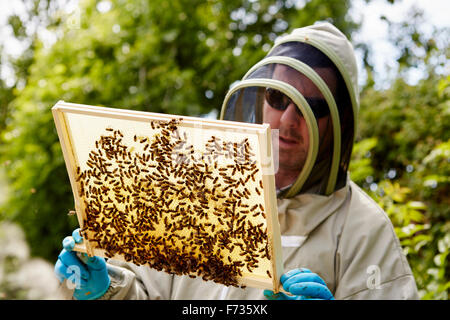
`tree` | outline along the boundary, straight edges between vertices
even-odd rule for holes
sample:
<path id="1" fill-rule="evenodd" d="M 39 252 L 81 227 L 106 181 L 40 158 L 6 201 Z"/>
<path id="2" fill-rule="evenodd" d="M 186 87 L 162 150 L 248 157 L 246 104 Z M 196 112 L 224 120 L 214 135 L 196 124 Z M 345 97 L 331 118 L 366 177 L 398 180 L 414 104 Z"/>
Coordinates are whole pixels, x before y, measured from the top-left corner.
<path id="1" fill-rule="evenodd" d="M 401 23 L 390 23 L 392 36 L 400 51 L 398 58 L 399 67 L 397 76 L 388 90 L 376 90 L 373 85 L 367 85 L 362 94 L 358 142 L 355 146 L 350 170 L 352 178 L 368 192 L 389 215 L 410 264 L 418 286 L 421 297 L 425 299 L 447 299 L 450 286 L 450 265 L 447 260 L 450 250 L 450 225 L 449 221 L 450 167 L 450 76 L 442 72 L 442 65 L 446 63 L 442 56 L 448 55 L 450 48 L 446 35 L 449 30 L 435 30 L 430 36 L 420 32 L 421 14 L 417 12 L 409 22 Z M 416 83 L 411 84 L 409 74 L 419 68 L 422 73 L 422 79 Z"/>

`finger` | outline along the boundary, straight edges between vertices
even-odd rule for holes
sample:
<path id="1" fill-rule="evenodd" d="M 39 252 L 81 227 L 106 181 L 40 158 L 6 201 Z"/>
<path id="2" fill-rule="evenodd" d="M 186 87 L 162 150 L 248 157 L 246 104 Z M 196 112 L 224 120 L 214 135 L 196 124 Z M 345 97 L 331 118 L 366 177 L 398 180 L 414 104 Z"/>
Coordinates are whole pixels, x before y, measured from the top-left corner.
<path id="1" fill-rule="evenodd" d="M 295 283 L 308 282 L 316 282 L 326 286 L 326 284 L 322 278 L 316 274 L 314 273 L 300 273 L 292 276 L 283 283 L 283 288 L 287 291 L 289 291 L 289 287 L 293 284 Z"/>
<path id="2" fill-rule="evenodd" d="M 80 234 L 80 228 L 75 229 L 72 233 L 72 236 L 74 239 L 76 243 L 81 243 L 83 240 L 82 236 Z"/>
<path id="3" fill-rule="evenodd" d="M 70 266 L 75 266 L 79 268 L 80 269 L 80 273 L 82 278 L 87 279 L 89 278 L 89 273 L 85 265 L 80 261 L 76 255 L 76 253 L 72 251 L 68 251 L 64 249 L 63 249 L 58 257 L 58 261 L 62 261 L 60 262 L 65 265 L 66 269 Z"/>
<path id="4" fill-rule="evenodd" d="M 263 295 L 269 300 L 299 300 L 299 297 L 286 295 L 285 293 L 280 292 L 276 294 L 273 291 L 269 290 L 264 290 Z"/>
<path id="5" fill-rule="evenodd" d="M 263 294 L 268 300 L 277 300 L 278 297 L 276 296 L 272 290 L 265 290 L 264 289 Z"/>
<path id="6" fill-rule="evenodd" d="M 280 292 L 280 294 L 282 298 L 279 300 L 302 300 L 302 296 L 291 296 L 287 294 L 283 293 L 285 292 Z"/>
<path id="7" fill-rule="evenodd" d="M 282 284 L 288 279 L 293 276 L 302 273 L 311 273 L 311 271 L 309 269 L 305 268 L 297 268 L 292 270 L 291 270 L 287 272 L 281 276 L 280 280 Z"/>
<path id="8" fill-rule="evenodd" d="M 104 258 L 95 256 L 89 257 L 87 253 L 83 253 L 79 252 L 76 254 L 77 258 L 87 266 L 88 266 L 92 269 L 96 270 L 100 270 L 104 268 L 106 266 Z"/>
<path id="9" fill-rule="evenodd" d="M 289 292 L 295 295 L 299 295 L 322 299 L 326 300 L 333 299 L 333 296 L 327 287 L 321 284 L 314 282 L 304 282 L 292 284 L 289 288 Z"/>
<path id="10" fill-rule="evenodd" d="M 55 262 L 54 272 L 56 276 L 61 283 L 66 279 L 66 271 L 67 267 L 58 259 L 56 263 Z"/>
<path id="11" fill-rule="evenodd" d="M 106 267 L 105 260 L 104 258 L 96 256 L 91 256 L 93 257 L 87 257 L 85 261 L 86 265 L 88 265 L 91 269 L 96 270 L 100 270 Z M 86 253 L 85 255 L 87 256 Z"/>
<path id="12" fill-rule="evenodd" d="M 63 248 L 68 251 L 72 251 L 73 250 L 75 245 L 75 242 L 73 238 L 74 237 L 68 236 L 64 238 L 62 242 Z"/>

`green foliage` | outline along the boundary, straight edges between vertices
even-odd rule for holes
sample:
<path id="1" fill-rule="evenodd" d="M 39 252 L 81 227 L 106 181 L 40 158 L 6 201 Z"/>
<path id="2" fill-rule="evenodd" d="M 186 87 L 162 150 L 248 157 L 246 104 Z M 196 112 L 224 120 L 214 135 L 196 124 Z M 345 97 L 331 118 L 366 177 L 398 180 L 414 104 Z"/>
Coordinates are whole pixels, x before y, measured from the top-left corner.
<path id="1" fill-rule="evenodd" d="M 448 30 L 434 30 L 427 37 L 419 31 L 423 19 L 419 12 L 413 12 L 411 20 L 406 22 L 388 22 L 392 41 L 400 51 L 397 61 L 399 65 L 397 77 L 388 90 L 374 90 L 374 83 L 369 83 L 362 93 L 358 142 L 355 146 L 353 155 L 354 161 L 351 165 L 351 175 L 387 213 L 393 224 L 396 233 L 406 254 L 419 289 L 419 293 L 422 299 L 448 299 L 450 286 L 450 265 L 448 260 L 450 236 L 450 151 L 450 75 L 441 73 L 450 49 L 448 37 L 439 35 L 448 34 Z M 423 73 L 423 78 L 416 84 L 408 84 L 410 72 L 418 70 Z"/>
<path id="2" fill-rule="evenodd" d="M 13 98 L 13 92 L 12 88 L 9 88 L 4 82 L 0 80 L 0 133 L 6 126 L 6 120 L 9 116 L 9 111 L 8 107 L 9 103 Z"/>
<path id="3" fill-rule="evenodd" d="M 448 261 L 450 233 L 450 177 L 450 115 L 449 108 L 450 84 L 448 76 L 440 76 L 433 73 L 416 85 L 409 85 L 400 77 L 395 81 L 390 89 L 382 91 L 367 88 L 362 96 L 361 106 L 359 139 L 355 146 L 350 171 L 352 176 L 386 212 L 393 223 L 395 230 L 410 264 L 418 286 L 420 295 L 424 299 L 447 299 L 450 286 L 450 265 Z"/>
<path id="4" fill-rule="evenodd" d="M 378 139 L 375 137 L 371 137 L 360 141 L 354 145 L 352 153 L 352 159 L 349 166 L 349 172 L 351 172 L 351 177 L 354 182 L 361 185 L 366 181 L 367 177 L 372 177 L 374 173 L 374 169 L 371 165 L 371 160 L 370 158 L 371 154 L 371 150 L 377 145 Z"/>
<path id="5" fill-rule="evenodd" d="M 395 232 L 399 238 L 404 251 L 408 259 L 419 289 L 419 293 L 422 299 L 448 299 L 448 291 L 450 287 L 450 271 L 448 257 L 450 250 L 450 221 L 448 221 L 448 212 L 437 211 L 436 206 L 425 197 L 417 199 L 417 191 L 422 191 L 423 188 L 436 188 L 436 184 L 431 184 L 424 180 L 416 177 L 412 178 L 404 177 L 396 179 L 383 179 L 377 183 L 373 182 L 367 184 L 367 179 L 360 179 L 365 173 L 374 172 L 370 159 L 366 157 L 361 161 L 358 157 L 358 153 L 354 153 L 355 160 L 350 169 L 351 177 L 361 185 L 366 187 L 366 192 L 385 210 L 393 224 Z M 427 163 L 431 157 L 437 154 L 442 155 L 442 149 L 445 149 L 444 162 L 438 169 L 434 168 L 426 172 L 434 176 L 442 177 L 441 181 L 445 178 L 447 186 L 445 189 L 448 195 L 448 175 L 432 174 L 442 169 L 449 171 L 449 142 L 438 146 L 422 162 Z M 356 143 L 355 150 L 366 150 L 370 152 L 375 146 L 372 142 L 378 140 L 369 138 Z M 422 181 L 422 185 L 414 185 L 416 179 Z M 412 187 L 405 187 L 401 185 L 408 185 Z M 357 169 L 352 172 L 352 168 Z"/>

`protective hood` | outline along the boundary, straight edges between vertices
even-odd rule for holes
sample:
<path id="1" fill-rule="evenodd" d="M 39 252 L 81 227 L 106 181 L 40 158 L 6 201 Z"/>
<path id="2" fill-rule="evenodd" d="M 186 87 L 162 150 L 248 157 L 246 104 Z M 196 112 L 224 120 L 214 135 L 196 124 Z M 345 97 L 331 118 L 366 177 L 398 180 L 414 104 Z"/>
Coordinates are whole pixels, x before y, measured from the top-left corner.
<path id="1" fill-rule="evenodd" d="M 308 148 L 296 180 L 282 192 L 282 197 L 292 197 L 300 193 L 312 193 L 328 195 L 345 186 L 347 179 L 347 171 L 354 140 L 359 102 L 356 61 L 352 45 L 341 31 L 329 23 L 322 23 L 311 26 L 295 29 L 289 34 L 278 38 L 266 57 L 251 68 L 238 83 L 229 90 L 223 102 L 220 118 L 226 120 L 254 123 L 267 122 L 264 115 L 264 106 L 275 107 L 279 110 L 285 110 L 287 105 L 293 102 L 306 123 L 309 141 Z M 306 91 L 293 84 L 292 78 L 307 77 L 316 92 L 320 92 L 322 103 L 308 96 Z M 336 81 L 330 82 L 321 70 L 332 70 Z M 320 120 L 321 126 L 317 125 L 320 118 L 326 120 Z M 284 76 L 280 76 L 282 70 Z"/>

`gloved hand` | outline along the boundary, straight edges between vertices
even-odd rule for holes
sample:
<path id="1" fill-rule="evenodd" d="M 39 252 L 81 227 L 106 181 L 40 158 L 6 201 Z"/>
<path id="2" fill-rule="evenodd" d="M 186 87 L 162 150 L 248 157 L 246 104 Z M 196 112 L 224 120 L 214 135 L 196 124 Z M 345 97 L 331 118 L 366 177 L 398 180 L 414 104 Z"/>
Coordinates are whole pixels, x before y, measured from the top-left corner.
<path id="1" fill-rule="evenodd" d="M 294 269 L 282 275 L 280 279 L 283 289 L 292 294 L 291 296 L 281 292 L 274 294 L 274 292 L 270 290 L 264 290 L 264 295 L 270 300 L 334 300 L 333 295 L 327 287 L 325 281 L 316 274 L 305 268 L 298 269 Z"/>
<path id="2" fill-rule="evenodd" d="M 107 272 L 106 264 L 104 258 L 93 256 L 95 257 L 89 257 L 84 253 L 77 253 L 72 251 L 76 243 L 81 243 L 83 239 L 80 234 L 79 229 L 75 229 L 72 234 L 72 237 L 66 237 L 63 241 L 63 249 L 59 255 L 55 266 L 54 271 L 60 282 L 63 282 L 66 278 L 75 285 L 75 290 L 73 296 L 78 300 L 91 300 L 100 298 L 107 290 L 110 284 L 110 279 Z"/>

